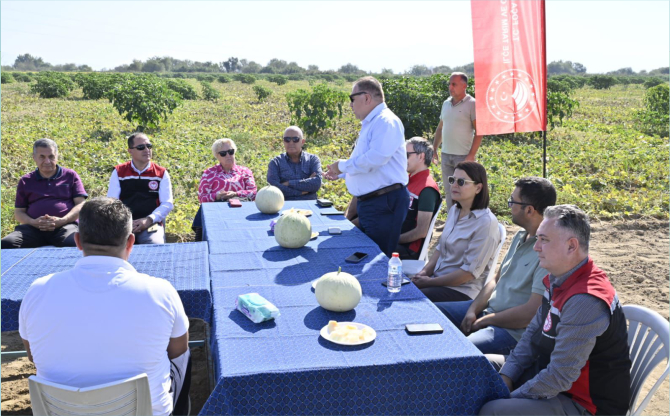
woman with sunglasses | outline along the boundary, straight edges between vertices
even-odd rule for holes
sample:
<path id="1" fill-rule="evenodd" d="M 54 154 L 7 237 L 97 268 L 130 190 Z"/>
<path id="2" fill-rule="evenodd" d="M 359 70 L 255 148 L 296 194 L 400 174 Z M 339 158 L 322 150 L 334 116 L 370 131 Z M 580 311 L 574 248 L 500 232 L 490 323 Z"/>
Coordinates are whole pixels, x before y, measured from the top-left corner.
<path id="1" fill-rule="evenodd" d="M 212 146 L 212 151 L 219 163 L 203 172 L 198 191 L 199 203 L 209 202 L 226 201 L 233 198 L 255 200 L 257 189 L 252 171 L 249 168 L 235 164 L 235 156 L 237 148 L 233 140 L 226 138 L 216 140 Z M 196 234 L 196 241 L 200 241 L 202 237 L 202 230 L 201 209 L 199 209 L 194 220 L 192 227 Z"/>
<path id="2" fill-rule="evenodd" d="M 474 299 L 482 288 L 491 268 L 495 266 L 493 262 L 496 249 L 500 242 L 500 236 L 497 219 L 489 209 L 489 195 L 486 171 L 483 165 L 476 162 L 462 162 L 456 165 L 454 174 L 448 178 L 451 189 L 451 194 L 454 204 L 449 211 L 447 220 L 437 248 L 424 268 L 411 279 L 432 302 L 466 301 Z"/>

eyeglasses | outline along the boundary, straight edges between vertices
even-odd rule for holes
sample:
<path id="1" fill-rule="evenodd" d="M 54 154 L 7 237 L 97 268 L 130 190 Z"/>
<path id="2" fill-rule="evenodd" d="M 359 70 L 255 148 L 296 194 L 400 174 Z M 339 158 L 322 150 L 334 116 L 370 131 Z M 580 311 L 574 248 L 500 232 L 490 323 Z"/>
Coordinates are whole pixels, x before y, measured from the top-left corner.
<path id="1" fill-rule="evenodd" d="M 351 94 L 350 96 L 349 94 L 350 101 L 352 102 L 354 101 L 354 97 L 360 95 L 365 94 L 369 94 L 369 93 L 365 91 L 361 91 L 361 92 Z"/>
<path id="2" fill-rule="evenodd" d="M 408 159 L 410 155 L 413 154 L 418 154 L 418 152 L 407 152 L 406 155 Z"/>
<path id="3" fill-rule="evenodd" d="M 146 143 L 148 144 L 143 144 L 133 147 L 129 148 L 131 149 L 135 149 L 141 151 L 145 150 L 145 148 L 152 149 L 153 145 L 150 143 Z"/>
<path id="4" fill-rule="evenodd" d="M 475 184 L 477 183 L 476 181 L 468 180 L 461 178 L 456 178 L 453 176 L 449 176 L 448 178 L 448 182 L 451 186 L 455 183 L 457 183 L 459 187 L 463 187 L 466 183 L 471 183 Z"/>
<path id="5" fill-rule="evenodd" d="M 218 152 L 218 153 L 221 157 L 225 157 L 226 155 L 227 154 L 233 156 L 235 152 L 235 149 L 229 149 L 227 150 L 223 150 Z"/>
<path id="6" fill-rule="evenodd" d="M 512 208 L 513 205 L 516 204 L 524 206 L 532 205 L 532 204 L 520 202 L 515 201 L 510 197 L 507 202 L 508 202 L 508 207 L 511 208 Z"/>
<path id="7" fill-rule="evenodd" d="M 292 141 L 294 142 L 292 143 L 297 143 L 302 139 L 299 137 L 283 137 L 283 139 L 285 143 L 289 143 Z"/>

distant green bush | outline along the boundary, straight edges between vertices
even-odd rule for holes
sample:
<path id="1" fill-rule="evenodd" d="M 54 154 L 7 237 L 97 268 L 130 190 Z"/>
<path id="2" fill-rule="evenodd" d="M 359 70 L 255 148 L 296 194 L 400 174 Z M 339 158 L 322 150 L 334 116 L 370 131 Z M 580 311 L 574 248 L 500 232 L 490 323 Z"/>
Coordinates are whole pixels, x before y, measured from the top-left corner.
<path id="1" fill-rule="evenodd" d="M 228 83 L 232 81 L 231 77 L 227 75 L 219 75 L 217 79 L 219 83 Z"/>
<path id="2" fill-rule="evenodd" d="M 253 84 L 257 79 L 254 75 L 250 74 L 242 73 L 238 73 L 233 76 L 233 79 L 242 83 L 247 84 Z"/>
<path id="3" fill-rule="evenodd" d="M 302 74 L 298 73 L 296 73 L 288 75 L 288 79 L 294 81 L 298 81 L 306 79 L 304 78 L 306 77 Z"/>
<path id="4" fill-rule="evenodd" d="M 19 82 L 23 82 L 28 83 L 33 81 L 33 78 L 29 75 L 26 73 L 13 73 L 13 76 L 15 80 Z"/>
<path id="5" fill-rule="evenodd" d="M 608 89 L 616 84 L 616 80 L 613 76 L 603 75 L 595 75 L 590 77 L 588 83 L 595 89 Z"/>
<path id="6" fill-rule="evenodd" d="M 557 80 L 552 77 L 547 81 L 547 121 L 550 129 L 561 126 L 564 120 L 571 117 L 574 111 L 579 105 L 578 101 L 571 98 L 573 90 L 570 81 L 566 80 L 561 81 Z"/>
<path id="7" fill-rule="evenodd" d="M 14 78 L 11 73 L 6 72 L 2 72 L 0 75 L 1 79 L 1 83 L 4 84 L 12 83 L 15 81 Z"/>
<path id="8" fill-rule="evenodd" d="M 648 89 L 664 83 L 667 81 L 657 77 L 653 77 L 646 80 L 643 85 L 645 89 Z"/>
<path id="9" fill-rule="evenodd" d="M 449 74 L 436 74 L 428 77 L 402 77 L 382 80 L 387 106 L 401 119 L 405 128 L 405 137 L 408 139 L 415 136 L 426 137 L 432 137 L 434 131 L 439 122 L 439 118 L 443 102 L 449 97 Z M 470 77 L 467 91 L 470 95 L 474 95 L 473 85 L 474 80 Z"/>
<path id="10" fill-rule="evenodd" d="M 310 91 L 300 89 L 292 93 L 285 94 L 291 114 L 291 123 L 297 125 L 309 136 L 316 136 L 324 130 L 333 126 L 335 117 L 342 118 L 342 108 L 348 100 L 348 95 L 325 84 L 318 84 Z"/>
<path id="11" fill-rule="evenodd" d="M 75 84 L 70 77 L 66 74 L 58 72 L 53 72 L 49 71 L 42 74 L 37 78 L 37 82 L 31 86 L 31 92 L 38 94 L 40 98 L 60 98 L 67 97 L 74 88 Z"/>
<path id="12" fill-rule="evenodd" d="M 137 123 L 139 131 L 143 131 L 147 127 L 157 128 L 161 120 L 165 120 L 181 103 L 181 96 L 169 88 L 165 80 L 153 75 L 135 75 L 124 79 L 113 87 L 106 96 L 117 110 L 127 121 Z"/>
<path id="13" fill-rule="evenodd" d="M 197 80 L 201 82 L 211 82 L 209 83 L 216 81 L 216 79 L 214 75 L 208 74 L 200 74 L 196 76 L 196 80 Z"/>
<path id="14" fill-rule="evenodd" d="M 215 101 L 222 97 L 221 96 L 220 92 L 213 87 L 212 86 L 209 82 L 201 82 L 202 87 L 203 91 L 203 98 L 208 101 Z"/>
<path id="15" fill-rule="evenodd" d="M 276 83 L 278 85 L 284 85 L 288 82 L 288 78 L 286 76 L 282 75 L 272 75 L 267 77 L 268 81 Z"/>
<path id="16" fill-rule="evenodd" d="M 106 97 L 107 93 L 117 84 L 131 75 L 125 74 L 98 74 L 92 73 L 90 74 L 77 74 L 80 75 L 76 79 L 77 84 L 81 85 L 84 99 L 91 100 L 97 100 Z"/>
<path id="17" fill-rule="evenodd" d="M 169 79 L 166 80 L 168 88 L 180 94 L 181 98 L 185 100 L 196 100 L 199 98 L 197 92 L 193 86 L 186 81 L 181 79 Z"/>
<path id="18" fill-rule="evenodd" d="M 637 112 L 638 121 L 640 130 L 648 134 L 655 135 L 662 137 L 669 137 L 670 109 L 669 103 L 670 95 L 670 86 L 664 83 L 650 88 L 646 91 L 644 99 L 645 105 L 645 109 Z"/>
<path id="19" fill-rule="evenodd" d="M 253 90 L 256 94 L 260 103 L 264 101 L 272 94 L 272 90 L 268 88 L 261 85 L 254 85 Z"/>

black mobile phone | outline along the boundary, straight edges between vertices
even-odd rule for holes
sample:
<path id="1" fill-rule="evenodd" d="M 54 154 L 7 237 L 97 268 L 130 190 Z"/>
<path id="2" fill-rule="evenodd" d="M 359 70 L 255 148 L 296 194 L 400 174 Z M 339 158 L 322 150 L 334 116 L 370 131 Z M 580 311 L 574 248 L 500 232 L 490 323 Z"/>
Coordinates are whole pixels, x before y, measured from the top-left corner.
<path id="1" fill-rule="evenodd" d="M 410 334 L 421 334 L 442 333 L 443 329 L 440 324 L 433 323 L 435 324 L 406 324 L 405 330 Z"/>
<path id="2" fill-rule="evenodd" d="M 411 283 L 411 280 L 407 279 L 403 279 L 401 285 L 405 285 Z M 380 283 L 385 287 L 389 286 L 388 285 L 387 281 L 384 281 Z"/>
<path id="3" fill-rule="evenodd" d="M 321 207 L 329 207 L 333 205 L 332 201 L 326 199 L 320 198 L 316 200 L 317 205 Z"/>
<path id="4" fill-rule="evenodd" d="M 367 253 L 359 252 L 355 252 L 355 253 L 346 258 L 345 261 L 351 263 L 357 263 L 364 259 L 368 255 Z"/>

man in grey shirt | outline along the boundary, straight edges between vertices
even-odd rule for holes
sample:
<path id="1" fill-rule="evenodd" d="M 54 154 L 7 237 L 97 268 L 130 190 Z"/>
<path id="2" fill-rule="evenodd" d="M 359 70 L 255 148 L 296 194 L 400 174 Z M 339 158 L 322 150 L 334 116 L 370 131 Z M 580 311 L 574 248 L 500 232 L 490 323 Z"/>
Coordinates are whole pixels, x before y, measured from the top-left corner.
<path id="1" fill-rule="evenodd" d="M 544 219 L 537 231 L 536 250 L 540 259 L 540 265 L 550 272 L 544 279 L 545 291 L 541 306 L 517 345 L 505 362 L 502 356 L 487 356 L 495 366 L 504 363 L 499 373 L 511 392 L 510 398 L 490 401 L 481 408 L 480 415 L 597 415 L 622 415 L 628 412 L 630 393 L 630 362 L 627 338 L 626 320 L 614 289 L 605 273 L 596 266 L 588 254 L 590 228 L 588 216 L 574 205 L 559 205 L 545 209 Z"/>
<path id="2" fill-rule="evenodd" d="M 475 98 L 466 93 L 468 78 L 466 74 L 459 72 L 455 72 L 451 74 L 449 86 L 450 97 L 444 101 L 441 111 L 439 123 L 436 130 L 433 145 L 435 152 L 433 158 L 435 163 L 440 163 L 439 156 L 442 153 L 442 176 L 448 211 L 453 203 L 451 198 L 450 187 L 447 178 L 453 175 L 456 165 L 462 161 L 476 161 L 476 154 L 481 144 L 482 136 L 476 134 Z M 436 151 L 442 143 L 441 152 Z"/>
<path id="3" fill-rule="evenodd" d="M 267 182 L 281 190 L 286 200 L 317 200 L 317 193 L 321 186 L 322 180 L 321 162 L 317 156 L 303 151 L 305 141 L 302 130 L 296 126 L 289 126 L 283 134 L 283 142 L 286 152 L 276 157 L 270 161 L 267 174 Z"/>
<path id="4" fill-rule="evenodd" d="M 539 258 L 533 247 L 537 239 L 536 232 L 543 219 L 544 210 L 556 203 L 556 190 L 549 180 L 537 177 L 526 177 L 516 181 L 515 188 L 508 201 L 513 223 L 523 227 L 515 236 L 494 280 L 488 281 L 474 300 L 457 302 L 436 302 L 436 306 L 448 317 L 453 324 L 460 328 L 472 343 L 484 354 L 508 354 L 515 346 L 540 306 L 544 291 L 543 278 L 548 274 L 547 270 L 539 266 Z"/>

